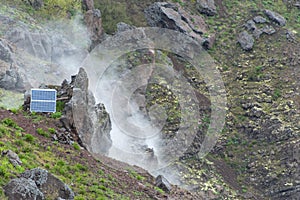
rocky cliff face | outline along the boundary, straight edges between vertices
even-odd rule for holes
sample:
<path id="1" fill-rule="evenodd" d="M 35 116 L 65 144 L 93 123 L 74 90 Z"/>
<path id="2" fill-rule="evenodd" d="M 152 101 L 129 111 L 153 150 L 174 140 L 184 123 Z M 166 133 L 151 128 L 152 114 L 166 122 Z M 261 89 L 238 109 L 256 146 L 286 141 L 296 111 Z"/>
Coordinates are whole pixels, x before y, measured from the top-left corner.
<path id="1" fill-rule="evenodd" d="M 50 84 L 58 84 L 71 74 L 76 73 L 82 61 L 88 53 L 86 44 L 88 43 L 89 37 L 82 38 L 82 33 L 87 33 L 80 24 L 74 21 L 69 23 L 62 24 L 54 22 L 43 25 L 38 24 L 35 20 L 25 13 L 18 14 L 20 11 L 4 5 L 1 5 L 0 19 L 1 23 L 1 29 L 0 56 L 1 66 L 0 71 L 3 88 L 13 90 L 23 90 L 32 87 L 38 87 L 41 83 Z M 76 43 L 73 39 L 75 36 L 79 38 L 81 41 Z M 65 32 L 66 29 L 73 31 Z M 27 17 L 22 18 L 23 14 Z"/>
<path id="2" fill-rule="evenodd" d="M 208 33 L 208 27 L 202 17 L 198 15 L 194 15 L 185 10 L 178 4 L 169 3 L 163 2 L 157 2 L 145 9 L 145 16 L 149 25 L 153 27 L 157 27 L 166 28 L 174 30 L 181 32 L 198 40 L 202 43 L 205 48 L 211 48 L 214 42 L 214 34 L 203 36 Z"/>

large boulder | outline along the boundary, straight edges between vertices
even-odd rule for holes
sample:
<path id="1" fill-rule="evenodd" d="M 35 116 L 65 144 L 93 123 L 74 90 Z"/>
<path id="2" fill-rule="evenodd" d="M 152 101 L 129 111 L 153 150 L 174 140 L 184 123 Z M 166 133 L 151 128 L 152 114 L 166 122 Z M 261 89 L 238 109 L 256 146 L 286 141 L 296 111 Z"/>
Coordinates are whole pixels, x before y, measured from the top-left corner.
<path id="1" fill-rule="evenodd" d="M 72 190 L 64 183 L 46 170 L 38 168 L 34 168 L 36 169 L 28 170 L 21 174 L 19 178 L 12 179 L 4 188 L 5 194 L 9 200 L 29 200 L 58 199 L 66 199 L 70 200 L 74 199 L 74 194 Z"/>
<path id="2" fill-rule="evenodd" d="M 24 91 L 25 89 L 25 87 L 23 79 L 17 70 L 18 69 L 12 68 L 3 72 L 0 72 L 0 88 L 2 88 L 8 90 L 13 90 Z"/>
<path id="3" fill-rule="evenodd" d="M 201 16 L 197 15 L 193 15 L 185 10 L 178 4 L 169 3 L 163 2 L 156 2 L 145 9 L 145 16 L 147 21 L 149 25 L 153 27 L 157 27 L 166 28 L 174 30 L 179 31 L 201 42 L 205 47 L 212 46 L 214 41 L 210 38 L 214 38 L 213 36 L 208 38 L 203 37 L 204 33 L 208 33 L 208 28 L 204 20 Z M 211 43 L 208 46 L 207 42 Z"/>
<path id="4" fill-rule="evenodd" d="M 25 83 L 24 76 L 20 73 L 19 68 L 16 61 L 19 58 L 16 54 L 16 47 L 9 43 L 10 42 L 3 38 L 0 38 L 0 88 L 2 88 L 6 90 L 15 90 L 23 92 L 24 91 L 27 84 Z"/>
<path id="5" fill-rule="evenodd" d="M 214 0 L 197 0 L 197 3 L 199 12 L 205 14 L 209 16 L 213 16 L 217 14 L 217 12 Z"/>
<path id="6" fill-rule="evenodd" d="M 269 10 L 265 10 L 264 12 L 267 16 L 269 19 L 278 24 L 281 26 L 284 26 L 286 23 L 286 19 L 284 17 L 277 13 Z"/>
<path id="7" fill-rule="evenodd" d="M 5 186 L 4 187 L 5 195 L 7 196 L 8 200 L 34 200 L 42 200 L 44 199 L 44 195 L 43 194 L 39 189 L 34 181 L 30 179 L 22 178 L 15 178 L 17 179 L 13 179 Z"/>
<path id="8" fill-rule="evenodd" d="M 34 168 L 36 169 L 28 170 L 21 174 L 21 177 L 29 180 L 33 180 L 37 186 L 43 193 L 44 196 L 49 199 L 54 199 L 61 198 L 70 200 L 74 199 L 74 193 L 69 187 L 69 186 L 64 183 L 46 170 L 38 168 Z"/>
<path id="9" fill-rule="evenodd" d="M 238 42 L 244 50 L 248 51 L 252 49 L 254 44 L 254 40 L 253 36 L 248 33 L 247 31 L 245 31 L 241 32 L 238 36 Z"/>

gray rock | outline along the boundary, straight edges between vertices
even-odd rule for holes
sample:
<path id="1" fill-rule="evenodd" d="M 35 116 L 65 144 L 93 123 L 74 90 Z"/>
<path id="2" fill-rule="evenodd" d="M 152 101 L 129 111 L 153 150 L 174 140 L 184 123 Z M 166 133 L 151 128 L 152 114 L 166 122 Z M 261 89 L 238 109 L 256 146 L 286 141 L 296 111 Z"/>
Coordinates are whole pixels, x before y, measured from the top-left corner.
<path id="1" fill-rule="evenodd" d="M 202 35 L 208 32 L 208 28 L 205 22 L 201 16 L 193 15 L 184 10 L 182 7 L 177 4 L 162 2 L 156 2 L 145 9 L 145 16 L 147 21 L 150 26 L 155 27 L 167 28 L 181 32 L 199 41 L 207 47 L 211 47 L 214 42 L 214 37 L 213 33 L 209 38 L 203 38 Z"/>
<path id="2" fill-rule="evenodd" d="M 91 38 L 92 43 L 90 49 L 90 50 L 92 49 L 103 40 L 104 40 L 104 31 L 102 25 L 102 21 L 101 14 L 100 10 L 96 9 L 92 9 L 94 10 L 89 10 L 85 13 L 84 18 L 85 23 L 88 29 L 90 40 Z"/>
<path id="3" fill-rule="evenodd" d="M 30 170 L 26 171 L 20 175 L 22 176 L 21 177 L 35 181 L 36 185 L 39 186 L 40 186 L 46 183 L 48 175 L 48 172 L 45 170 L 38 168 L 37 168 Z"/>
<path id="4" fill-rule="evenodd" d="M 259 38 L 263 33 L 263 30 L 261 29 L 257 29 L 253 31 L 253 35 L 255 38 Z"/>
<path id="5" fill-rule="evenodd" d="M 88 91 L 88 86 L 89 82 L 87 73 L 86 72 L 83 68 L 80 68 L 78 74 L 76 76 L 74 84 L 74 88 L 77 88 L 81 90 L 82 91 Z"/>
<path id="6" fill-rule="evenodd" d="M 10 47 L 8 43 L 4 39 L 0 39 L 0 59 L 6 62 L 12 63 L 10 62 L 12 62 L 12 52 Z"/>
<path id="7" fill-rule="evenodd" d="M 74 194 L 72 190 L 64 183 L 46 170 L 38 168 L 37 168 L 30 170 L 26 171 L 20 175 L 23 178 L 34 181 L 39 190 L 42 191 L 44 196 L 49 199 L 56 199 L 60 197 L 61 198 L 70 200 L 74 199 Z"/>
<path id="8" fill-rule="evenodd" d="M 205 49 L 210 49 L 212 48 L 214 43 L 215 43 L 216 36 L 217 35 L 214 34 L 210 35 L 210 37 L 204 38 L 202 44 L 202 45 L 204 48 Z"/>
<path id="9" fill-rule="evenodd" d="M 238 35 L 238 41 L 240 44 L 242 48 L 243 49 L 247 51 L 251 50 L 252 49 L 254 44 L 254 40 L 253 36 L 248 33 L 247 31 L 244 31 Z"/>
<path id="10" fill-rule="evenodd" d="M 8 200 L 42 200 L 44 199 L 44 195 L 37 186 L 35 182 L 33 180 L 24 178 L 18 178 L 11 180 L 8 184 L 4 186 L 5 195 L 8 197 Z"/>
<path id="11" fill-rule="evenodd" d="M 9 31 L 6 32 L 5 37 L 8 41 L 16 45 L 17 48 L 24 50 L 31 55 L 43 60 L 52 62 L 54 63 L 63 65 L 67 63 L 69 67 L 74 67 L 74 66 L 78 67 L 87 54 L 88 53 L 85 49 L 81 49 L 75 46 L 67 39 L 62 35 L 55 32 L 48 31 L 44 30 L 31 30 L 28 27 L 23 25 L 23 26 L 12 27 Z"/>
<path id="12" fill-rule="evenodd" d="M 117 33 L 118 33 L 129 30 L 135 29 L 137 27 L 129 25 L 123 22 L 119 22 L 117 25 Z"/>
<path id="13" fill-rule="evenodd" d="M 296 1 L 298 2 L 295 2 L 294 6 L 300 9 L 300 1 Z"/>
<path id="14" fill-rule="evenodd" d="M 295 34 L 292 32 L 288 30 L 286 33 L 286 37 L 288 41 L 292 42 L 295 41 Z"/>
<path id="15" fill-rule="evenodd" d="M 67 123 L 69 122 L 67 118 L 64 116 L 60 118 L 60 120 L 64 127 L 66 125 L 70 128 L 67 130 L 64 128 L 62 128 L 55 132 L 55 134 L 52 134 L 52 140 L 57 141 L 60 143 L 65 144 L 71 145 L 75 142 L 73 137 L 71 133 L 71 128 L 69 124 Z"/>
<path id="16" fill-rule="evenodd" d="M 264 17 L 260 16 L 255 16 L 253 19 L 254 22 L 256 23 L 260 23 L 260 24 L 268 22 L 267 21 Z"/>
<path id="17" fill-rule="evenodd" d="M 252 20 L 248 20 L 245 25 L 244 25 L 247 30 L 252 32 L 253 30 L 254 32 L 257 28 L 254 21 Z"/>
<path id="18" fill-rule="evenodd" d="M 275 33 L 277 31 L 271 26 L 267 26 L 269 25 L 266 26 L 262 28 L 262 32 L 267 34 L 270 35 Z"/>
<path id="19" fill-rule="evenodd" d="M 271 191 L 270 193 L 270 197 L 271 195 L 272 199 L 286 199 L 297 200 L 299 199 L 300 189 L 300 185 L 294 185 L 296 186 L 291 186 L 283 188 L 277 189 L 279 190 Z"/>
<path id="20" fill-rule="evenodd" d="M 163 190 L 168 193 L 171 191 L 172 187 L 168 180 L 163 176 L 162 175 L 158 175 L 155 180 L 155 185 Z"/>
<path id="21" fill-rule="evenodd" d="M 278 24 L 281 26 L 284 26 L 286 23 L 286 19 L 284 17 L 277 13 L 269 10 L 265 10 L 264 12 L 267 16 L 269 19 Z"/>
<path id="22" fill-rule="evenodd" d="M 217 14 L 217 12 L 214 0 L 197 0 L 198 8 L 199 12 L 205 14 L 209 16 L 213 16 Z"/>
<path id="23" fill-rule="evenodd" d="M 74 88 L 73 92 L 73 96 L 71 100 L 72 104 L 73 112 L 74 123 L 79 136 L 83 144 L 89 151 L 93 153 L 108 154 L 108 151 L 112 144 L 109 133 L 111 129 L 111 122 L 108 114 L 105 110 L 103 104 L 95 105 L 95 100 L 93 96 L 90 92 L 82 90 L 78 88 Z"/>
<path id="24" fill-rule="evenodd" d="M 19 166 L 23 163 L 22 162 L 16 153 L 10 150 L 7 150 L 2 152 L 2 156 L 4 155 L 8 157 L 9 160 L 14 166 L 15 167 Z"/>
<path id="25" fill-rule="evenodd" d="M 88 76 L 84 69 L 80 68 L 79 72 L 70 84 L 66 84 L 65 81 L 63 87 L 64 92 L 57 92 L 67 96 L 67 99 L 61 120 L 64 127 L 69 131 L 73 129 L 77 131 L 82 144 L 86 149 L 93 153 L 107 154 L 112 144 L 111 138 L 110 137 L 111 123 L 108 112 L 107 113 L 103 104 L 96 104 L 95 99 L 93 95 L 88 89 L 88 82 L 89 84 Z M 61 137 L 58 134 L 57 138 Z"/>
<path id="26" fill-rule="evenodd" d="M 7 90 L 19 90 L 23 91 L 25 88 L 25 86 L 23 80 L 21 76 L 16 69 L 12 69 L 8 70 L 4 73 L 0 74 L 0 88 L 3 88 Z"/>
<path id="27" fill-rule="evenodd" d="M 28 28 L 26 26 L 20 27 L 22 26 L 13 28 L 6 33 L 5 38 L 16 45 L 19 48 L 23 49 L 32 55 L 36 56 L 40 58 L 45 59 L 51 54 L 51 39 L 47 36 L 45 32 L 36 31 L 34 32 L 30 32 Z"/>

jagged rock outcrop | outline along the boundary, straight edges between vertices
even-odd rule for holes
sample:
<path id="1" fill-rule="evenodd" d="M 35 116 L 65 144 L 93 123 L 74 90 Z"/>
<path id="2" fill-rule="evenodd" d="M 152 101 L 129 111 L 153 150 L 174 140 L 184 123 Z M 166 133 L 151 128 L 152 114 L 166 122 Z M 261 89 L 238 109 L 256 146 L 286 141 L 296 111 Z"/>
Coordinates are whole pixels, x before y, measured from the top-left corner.
<path id="1" fill-rule="evenodd" d="M 247 51 L 251 50 L 253 47 L 254 43 L 254 39 L 247 31 L 243 31 L 243 32 L 239 34 L 238 39 L 238 41 L 243 49 Z"/>
<path id="2" fill-rule="evenodd" d="M 34 200 L 53 199 L 66 199 L 70 200 L 74 199 L 74 194 L 72 190 L 64 183 L 46 170 L 38 168 L 34 168 L 36 169 L 28 170 L 21 174 L 19 178 L 12 179 L 5 187 L 4 185 L 5 194 L 8 198 L 10 200 L 22 199 L 23 200 L 31 200 L 36 199 Z"/>
<path id="3" fill-rule="evenodd" d="M 265 10 L 264 12 L 267 16 L 268 18 L 281 26 L 284 26 L 286 23 L 286 19 L 284 17 L 277 13 L 269 10 Z"/>
<path id="4" fill-rule="evenodd" d="M 0 88 L 2 88 L 8 90 L 13 90 L 24 91 L 25 87 L 24 81 L 15 64 L 14 63 L 15 58 L 14 57 L 14 48 L 13 47 L 7 40 L 0 38 Z"/>
<path id="5" fill-rule="evenodd" d="M 104 31 L 102 25 L 102 21 L 101 14 L 100 10 L 96 9 L 92 9 L 94 10 L 88 10 L 85 14 L 84 19 L 88 29 L 89 35 L 90 33 L 90 38 L 92 42 L 90 49 L 91 50 L 104 39 Z"/>
<path id="6" fill-rule="evenodd" d="M 179 31 L 189 36 L 202 42 L 204 47 L 211 47 L 214 42 L 214 35 L 207 37 L 203 37 L 203 35 L 208 32 L 208 28 L 204 20 L 201 16 L 197 15 L 193 15 L 184 10 L 180 5 L 172 3 L 160 2 L 156 2 L 145 9 L 145 16 L 147 21 L 149 25 L 153 27 L 157 27 L 166 28 L 174 30 Z"/>
<path id="7" fill-rule="evenodd" d="M 197 0 L 198 9 L 200 13 L 205 14 L 209 16 L 213 16 L 217 14 L 217 12 L 214 0 Z"/>
<path id="8" fill-rule="evenodd" d="M 66 130 L 67 131 L 74 130 L 77 132 L 83 146 L 92 153 L 96 153 L 107 154 L 112 144 L 110 136 L 111 124 L 108 112 L 107 113 L 103 104 L 96 104 L 93 94 L 89 91 L 88 86 L 88 78 L 85 71 L 82 67 L 76 76 L 73 76 L 71 83 L 67 83 L 65 80 L 58 92 L 58 98 L 64 99 L 65 106 L 61 120 Z"/>
<path id="9" fill-rule="evenodd" d="M 92 93 L 88 89 L 88 78 L 86 73 L 84 69 L 80 68 L 78 75 L 76 77 L 73 88 L 73 95 L 71 100 L 73 117 L 75 127 L 81 140 L 83 144 L 90 152 L 94 153 L 98 153 L 107 154 L 110 147 L 112 143 L 109 133 L 111 129 L 111 122 L 108 114 L 105 109 L 103 104 L 96 104 L 95 99 Z"/>
<path id="10" fill-rule="evenodd" d="M 82 8 L 85 13 L 84 16 L 84 20 L 88 30 L 89 36 L 91 40 L 90 51 L 98 44 L 102 41 L 104 40 L 105 35 L 104 30 L 102 24 L 101 12 L 99 9 L 95 9 L 93 0 L 83 0 L 82 3 Z"/>

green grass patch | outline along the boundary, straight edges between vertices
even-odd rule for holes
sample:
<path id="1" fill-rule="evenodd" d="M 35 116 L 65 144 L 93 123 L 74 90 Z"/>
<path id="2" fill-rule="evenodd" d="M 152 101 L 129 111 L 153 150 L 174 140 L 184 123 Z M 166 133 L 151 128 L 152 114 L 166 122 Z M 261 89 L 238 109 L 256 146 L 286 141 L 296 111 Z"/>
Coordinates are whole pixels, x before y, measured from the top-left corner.
<path id="1" fill-rule="evenodd" d="M 39 135 L 46 137 L 48 137 L 49 139 L 50 135 L 50 134 L 42 129 L 43 128 L 37 128 L 36 131 Z"/>
<path id="2" fill-rule="evenodd" d="M 75 150 L 80 150 L 80 147 L 78 143 L 75 142 L 71 145 L 73 146 Z"/>
<path id="3" fill-rule="evenodd" d="M 24 136 L 24 140 L 28 142 L 33 143 L 36 139 L 33 135 L 29 134 L 25 134 Z"/>
<path id="4" fill-rule="evenodd" d="M 54 112 L 56 113 L 52 113 L 50 117 L 56 119 L 60 118 L 62 115 L 62 113 L 60 112 Z"/>
<path id="5" fill-rule="evenodd" d="M 127 169 L 127 170 L 132 177 L 140 181 L 142 181 L 146 178 L 142 176 L 135 171 L 131 169 Z"/>
<path id="6" fill-rule="evenodd" d="M 4 118 L 2 121 L 3 124 L 9 127 L 15 128 L 15 129 L 20 131 L 24 131 L 23 128 L 19 127 L 16 122 L 13 122 L 15 121 L 9 118 Z"/>

